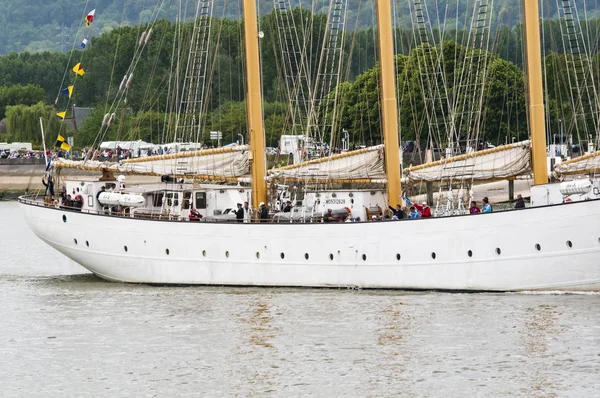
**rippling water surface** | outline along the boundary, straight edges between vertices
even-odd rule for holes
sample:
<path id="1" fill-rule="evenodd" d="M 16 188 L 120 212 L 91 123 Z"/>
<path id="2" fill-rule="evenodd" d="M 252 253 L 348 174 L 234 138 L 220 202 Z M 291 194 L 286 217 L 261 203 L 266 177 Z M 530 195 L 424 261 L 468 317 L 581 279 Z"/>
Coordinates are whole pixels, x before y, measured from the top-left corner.
<path id="1" fill-rule="evenodd" d="M 230 396 L 404 396 L 459 397 L 468 396 L 587 397 L 600 396 L 600 295 L 542 294 L 460 294 L 308 289 L 271 289 L 195 287 L 159 287 L 110 283 L 100 280 L 45 245 L 28 230 L 16 203 L 0 203 L 0 239 L 2 258 L 0 272 L 0 396 Z"/>

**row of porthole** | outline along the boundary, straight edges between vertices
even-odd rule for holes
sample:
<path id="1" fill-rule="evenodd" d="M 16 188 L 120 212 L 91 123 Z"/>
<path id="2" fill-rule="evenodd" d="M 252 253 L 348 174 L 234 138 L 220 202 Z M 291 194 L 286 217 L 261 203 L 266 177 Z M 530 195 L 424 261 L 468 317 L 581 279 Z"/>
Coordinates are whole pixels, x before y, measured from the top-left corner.
<path id="1" fill-rule="evenodd" d="M 574 246 L 571 241 L 567 239 L 566 244 L 570 249 Z M 536 251 L 541 251 L 541 245 L 536 242 L 535 247 Z M 501 249 L 496 247 L 495 251 L 497 255 L 501 255 Z M 472 250 L 468 250 L 467 255 L 470 257 L 474 256 Z M 431 255 L 432 259 L 436 259 L 436 253 L 432 251 Z M 399 261 L 401 259 L 401 255 L 397 253 L 395 258 Z M 335 256 L 331 253 L 329 255 L 330 260 L 333 261 Z M 170 251 L 167 247 L 165 250 L 166 255 L 170 255 Z M 282 251 L 280 254 L 281 259 L 285 259 L 285 255 Z M 202 254 L 205 258 L 207 254 L 206 250 L 202 250 Z M 307 261 L 310 257 L 308 253 L 305 253 L 305 258 Z M 365 253 L 362 256 L 363 261 L 366 261 L 367 257 Z M 229 251 L 225 251 L 225 256 L 229 259 Z M 260 252 L 256 252 L 256 258 L 259 259 L 260 257 Z M 128 252 L 128 247 L 126 244 L 123 251 Z M 74 240 L 75 245 L 78 245 L 78 241 L 75 237 Z M 87 247 L 90 247 L 89 241 L 85 241 Z M 600 244 L 600 237 L 598 240 Z"/>
<path id="2" fill-rule="evenodd" d="M 574 246 L 573 245 L 572 241 L 568 240 L 566 242 L 567 247 L 571 248 Z M 538 243 L 536 243 L 535 246 L 534 246 L 537 251 L 541 251 L 541 245 Z M 496 248 L 495 251 L 497 255 L 500 255 L 501 254 L 501 250 L 500 248 Z M 467 253 L 469 257 L 472 257 L 473 253 L 470 249 Z M 432 253 L 432 258 L 435 258 L 435 253 Z M 599 239 L 599 244 L 600 242 L 600 237 Z"/>
<path id="3" fill-rule="evenodd" d="M 89 241 L 86 240 L 85 243 L 88 248 L 90 246 Z M 74 240 L 75 245 L 79 244 L 78 243 L 78 241 L 75 237 Z"/>

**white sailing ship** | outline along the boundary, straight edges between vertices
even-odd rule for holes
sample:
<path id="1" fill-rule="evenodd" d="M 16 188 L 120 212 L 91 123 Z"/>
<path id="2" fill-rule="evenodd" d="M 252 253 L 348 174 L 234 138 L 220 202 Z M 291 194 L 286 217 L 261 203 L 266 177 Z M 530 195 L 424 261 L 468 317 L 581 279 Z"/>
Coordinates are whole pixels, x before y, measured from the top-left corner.
<path id="1" fill-rule="evenodd" d="M 102 170 L 103 178 L 94 181 L 72 180 L 66 183 L 67 192 L 83 197 L 83 207 L 77 212 L 29 195 L 20 198 L 21 208 L 33 232 L 45 242 L 100 277 L 108 280 L 134 283 L 316 287 L 344 287 L 480 291 L 559 290 L 600 290 L 600 206 L 597 182 L 586 180 L 548 185 L 537 2 L 524 1 L 527 37 L 530 133 L 531 141 L 463 155 L 404 170 L 407 180 L 428 181 L 443 178 L 456 178 L 458 170 L 466 170 L 484 180 L 514 177 L 531 167 L 536 184 L 531 191 L 532 206 L 526 209 L 483 214 L 400 221 L 337 223 L 309 222 L 319 219 L 323 204 L 344 208 L 365 220 L 375 211 L 401 200 L 400 162 L 392 44 L 391 1 L 377 0 L 381 80 L 381 96 L 384 145 L 284 167 L 266 173 L 258 49 L 259 37 L 255 1 L 244 1 L 248 126 L 252 144 L 129 160 L 117 164 L 59 161 L 54 167 Z M 255 209 L 262 202 L 268 202 L 267 183 L 279 179 L 345 182 L 348 176 L 375 184 L 385 183 L 386 191 L 309 191 L 301 207 L 285 222 L 234 222 L 233 212 L 236 202 L 250 201 Z M 163 184 L 125 188 L 125 182 L 113 176 L 120 173 L 170 176 Z M 558 173 L 586 173 L 591 169 L 576 162 L 565 162 Z M 198 179 L 251 183 L 251 187 L 197 183 Z M 195 206 L 205 218 L 199 222 L 189 222 L 189 210 Z M 294 199 L 288 191 L 279 200 Z M 115 185 L 108 193 L 100 190 Z M 563 203 L 569 194 L 573 201 Z"/>

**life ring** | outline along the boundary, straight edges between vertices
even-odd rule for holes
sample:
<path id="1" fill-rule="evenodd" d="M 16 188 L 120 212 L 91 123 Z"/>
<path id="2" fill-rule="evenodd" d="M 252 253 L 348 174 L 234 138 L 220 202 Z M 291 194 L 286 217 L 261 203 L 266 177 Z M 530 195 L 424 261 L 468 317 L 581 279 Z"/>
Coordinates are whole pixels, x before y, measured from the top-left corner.
<path id="1" fill-rule="evenodd" d="M 344 208 L 350 216 L 351 213 L 352 215 L 351 210 L 351 209 L 347 207 L 344 207 Z"/>
<path id="2" fill-rule="evenodd" d="M 84 203 L 84 199 L 82 195 L 81 194 L 77 194 L 74 199 L 76 201 L 80 200 L 82 204 L 82 207 Z"/>

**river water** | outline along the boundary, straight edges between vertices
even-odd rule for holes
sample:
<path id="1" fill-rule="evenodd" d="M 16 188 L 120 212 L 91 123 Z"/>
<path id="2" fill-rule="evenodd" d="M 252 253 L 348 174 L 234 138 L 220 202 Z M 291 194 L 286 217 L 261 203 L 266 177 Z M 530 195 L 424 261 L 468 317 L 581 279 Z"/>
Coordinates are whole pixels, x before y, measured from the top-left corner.
<path id="1" fill-rule="evenodd" d="M 103 282 L 41 242 L 29 231 L 16 203 L 0 203 L 0 240 L 2 260 L 0 267 L 0 397 L 107 396 L 364 396 L 462 397 L 467 396 L 585 397 L 600 396 L 600 294 L 454 294 L 425 292 L 197 287 L 157 287 Z"/>

